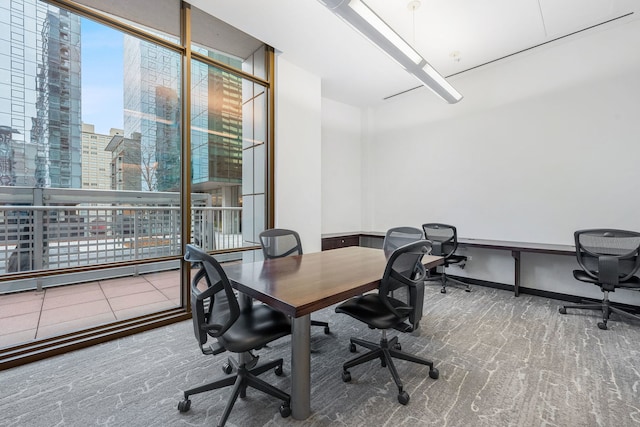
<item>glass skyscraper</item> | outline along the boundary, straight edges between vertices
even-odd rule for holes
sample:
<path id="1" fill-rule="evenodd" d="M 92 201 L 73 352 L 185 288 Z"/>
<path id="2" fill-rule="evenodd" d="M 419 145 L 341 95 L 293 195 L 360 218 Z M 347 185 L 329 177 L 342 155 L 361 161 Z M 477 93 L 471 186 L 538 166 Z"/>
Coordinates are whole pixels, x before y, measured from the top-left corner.
<path id="1" fill-rule="evenodd" d="M 68 12 L 35 0 L 13 0 L 0 6 L 0 122 L 0 185 L 11 186 L 81 188 L 81 121 L 80 18 Z"/>
<path id="2" fill-rule="evenodd" d="M 140 139 L 140 170 L 142 179 L 138 182 L 142 188 L 123 188 L 127 190 L 158 191 L 179 191 L 180 177 L 180 101 L 178 95 L 180 88 L 180 55 L 158 45 L 125 35 L 124 40 L 124 137 L 130 140 Z"/>
<path id="3" fill-rule="evenodd" d="M 180 80 L 174 72 L 180 69 L 178 55 L 162 47 L 125 35 L 124 50 L 125 77 L 124 86 L 124 124 L 125 138 L 141 135 L 140 149 L 142 177 L 142 188 L 134 190 L 155 191 L 178 191 L 180 182 L 180 137 L 179 124 L 180 102 L 178 97 Z M 236 194 L 234 202 L 226 199 L 225 206 L 238 206 L 239 191 L 242 181 L 242 79 L 236 75 L 193 61 L 192 66 L 192 101 L 191 105 L 192 129 L 191 141 L 192 149 L 192 181 L 196 192 L 202 191 L 228 198 L 225 194 Z M 233 63 L 238 69 L 241 65 L 241 61 L 213 53 L 216 59 Z M 237 188 L 235 192 L 221 192 L 223 188 Z"/>

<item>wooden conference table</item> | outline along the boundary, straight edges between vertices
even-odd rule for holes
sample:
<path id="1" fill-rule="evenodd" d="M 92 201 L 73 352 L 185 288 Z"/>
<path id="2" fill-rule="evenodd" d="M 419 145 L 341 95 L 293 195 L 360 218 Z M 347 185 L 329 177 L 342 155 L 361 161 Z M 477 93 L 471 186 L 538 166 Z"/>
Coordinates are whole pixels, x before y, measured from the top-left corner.
<path id="1" fill-rule="evenodd" d="M 355 246 L 326 251 L 263 261 L 225 266 L 225 272 L 236 289 L 247 296 L 258 300 L 292 317 L 291 369 L 292 373 L 291 402 L 292 416 L 296 419 L 306 419 L 311 413 L 310 396 L 310 313 L 324 308 L 352 297 L 377 288 L 386 266 L 386 260 L 382 250 Z M 427 268 L 432 268 L 443 263 L 442 257 L 428 255 L 423 258 L 423 262 Z"/>

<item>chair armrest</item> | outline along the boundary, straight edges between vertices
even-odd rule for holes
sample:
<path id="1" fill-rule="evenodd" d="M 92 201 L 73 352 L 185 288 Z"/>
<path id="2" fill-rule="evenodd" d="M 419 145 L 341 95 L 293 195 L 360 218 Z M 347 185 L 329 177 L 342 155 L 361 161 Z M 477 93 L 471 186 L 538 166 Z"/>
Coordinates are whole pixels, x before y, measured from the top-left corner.
<path id="1" fill-rule="evenodd" d="M 207 347 L 205 347 L 202 345 L 200 346 L 201 348 L 202 353 L 206 355 L 216 355 L 224 352 L 227 350 L 218 342 L 211 344 Z"/>

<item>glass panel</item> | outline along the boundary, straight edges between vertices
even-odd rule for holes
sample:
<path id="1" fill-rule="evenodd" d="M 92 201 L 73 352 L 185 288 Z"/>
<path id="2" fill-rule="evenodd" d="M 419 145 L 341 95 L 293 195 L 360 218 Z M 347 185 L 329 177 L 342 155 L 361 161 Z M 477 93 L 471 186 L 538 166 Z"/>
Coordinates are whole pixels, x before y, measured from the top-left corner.
<path id="1" fill-rule="evenodd" d="M 237 189 L 241 184 L 241 150 L 238 146 L 241 135 L 239 128 L 241 121 L 239 93 L 241 85 L 239 77 L 196 61 L 192 61 L 192 100 L 191 115 L 192 173 L 192 191 L 201 196 L 192 198 L 192 208 L 194 235 L 193 241 L 204 248 L 210 250 L 241 246 L 238 236 L 238 230 L 233 224 L 240 225 L 240 202 Z"/>
<path id="2" fill-rule="evenodd" d="M 254 147 L 244 143 L 244 132 L 255 127 L 253 114 L 245 113 L 255 109 L 253 97 L 243 104 L 247 88 L 253 93 L 253 85 L 233 74 L 194 60 L 192 66 L 191 142 L 192 146 L 192 191 L 201 197 L 192 197 L 193 226 L 194 232 L 193 241 L 208 250 L 221 250 L 255 245 L 254 228 L 265 228 L 264 212 L 254 220 L 253 199 L 258 191 L 264 198 L 264 185 L 256 186 L 255 172 L 264 173 L 266 160 L 264 155 L 256 156 L 262 164 L 254 163 Z M 260 117 L 266 117 L 265 105 L 260 104 Z"/>
<path id="3" fill-rule="evenodd" d="M 43 310 L 31 332 L 30 339 L 37 339 L 180 306 L 178 260 L 119 268 L 117 276 L 135 276 L 119 282 L 104 282 L 116 274 L 108 268 L 71 274 L 52 274 L 37 278 L 20 278 L 36 271 L 52 271 L 152 259 L 181 255 L 179 183 L 180 179 L 181 55 L 173 51 L 36 0 L 12 0 L 10 4 L 11 22 L 1 22 L 0 55 L 8 59 L 1 64 L 0 95 L 2 110 L 0 117 L 0 276 L 13 275 L 11 280 L 0 280 L 0 298 L 18 291 L 39 290 L 42 298 L 93 289 L 96 295 L 94 317 L 82 320 L 77 317 L 80 311 L 61 300 L 56 312 Z M 164 271 L 174 278 L 157 285 L 147 273 Z"/>
<path id="4" fill-rule="evenodd" d="M 15 0 L 0 3 L 0 299 L 3 304 L 16 296 L 34 310 L 10 315 L 21 316 L 21 322 L 6 322 L 0 309 L 0 349 L 21 343 L 71 332 L 180 306 L 179 256 L 185 239 L 180 234 L 181 127 L 192 125 L 193 215 L 191 240 L 211 250 L 257 245 L 257 233 L 266 228 L 265 187 L 267 120 L 265 87 L 216 68 L 194 61 L 192 80 L 192 117 L 189 124 L 181 124 L 182 93 L 181 54 L 38 0 Z M 111 1 L 81 0 L 115 17 L 112 25 L 125 22 L 177 43 L 179 0 Z M 264 74 L 265 48 L 258 45 L 241 52 L 211 42 L 209 29 L 200 28 L 194 39 L 207 48 L 200 51 L 239 70 Z M 215 255 L 222 261 L 241 259 L 242 253 Z M 80 308 L 69 295 L 91 295 Z M 199 16 L 198 28 L 211 22 L 211 17 Z"/>

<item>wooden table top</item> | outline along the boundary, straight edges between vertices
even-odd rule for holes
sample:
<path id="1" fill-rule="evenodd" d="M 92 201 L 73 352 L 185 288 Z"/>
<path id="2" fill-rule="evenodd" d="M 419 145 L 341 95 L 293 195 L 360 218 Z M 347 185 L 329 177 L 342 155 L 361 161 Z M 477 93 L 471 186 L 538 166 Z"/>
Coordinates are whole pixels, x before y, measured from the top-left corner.
<path id="1" fill-rule="evenodd" d="M 225 271 L 234 286 L 241 292 L 267 304 L 293 317 L 300 317 L 352 297 L 377 288 L 386 266 L 383 250 L 354 246 L 314 253 L 263 261 L 225 266 Z M 423 262 L 428 269 L 442 264 L 442 257 L 428 255 L 423 257 Z"/>

